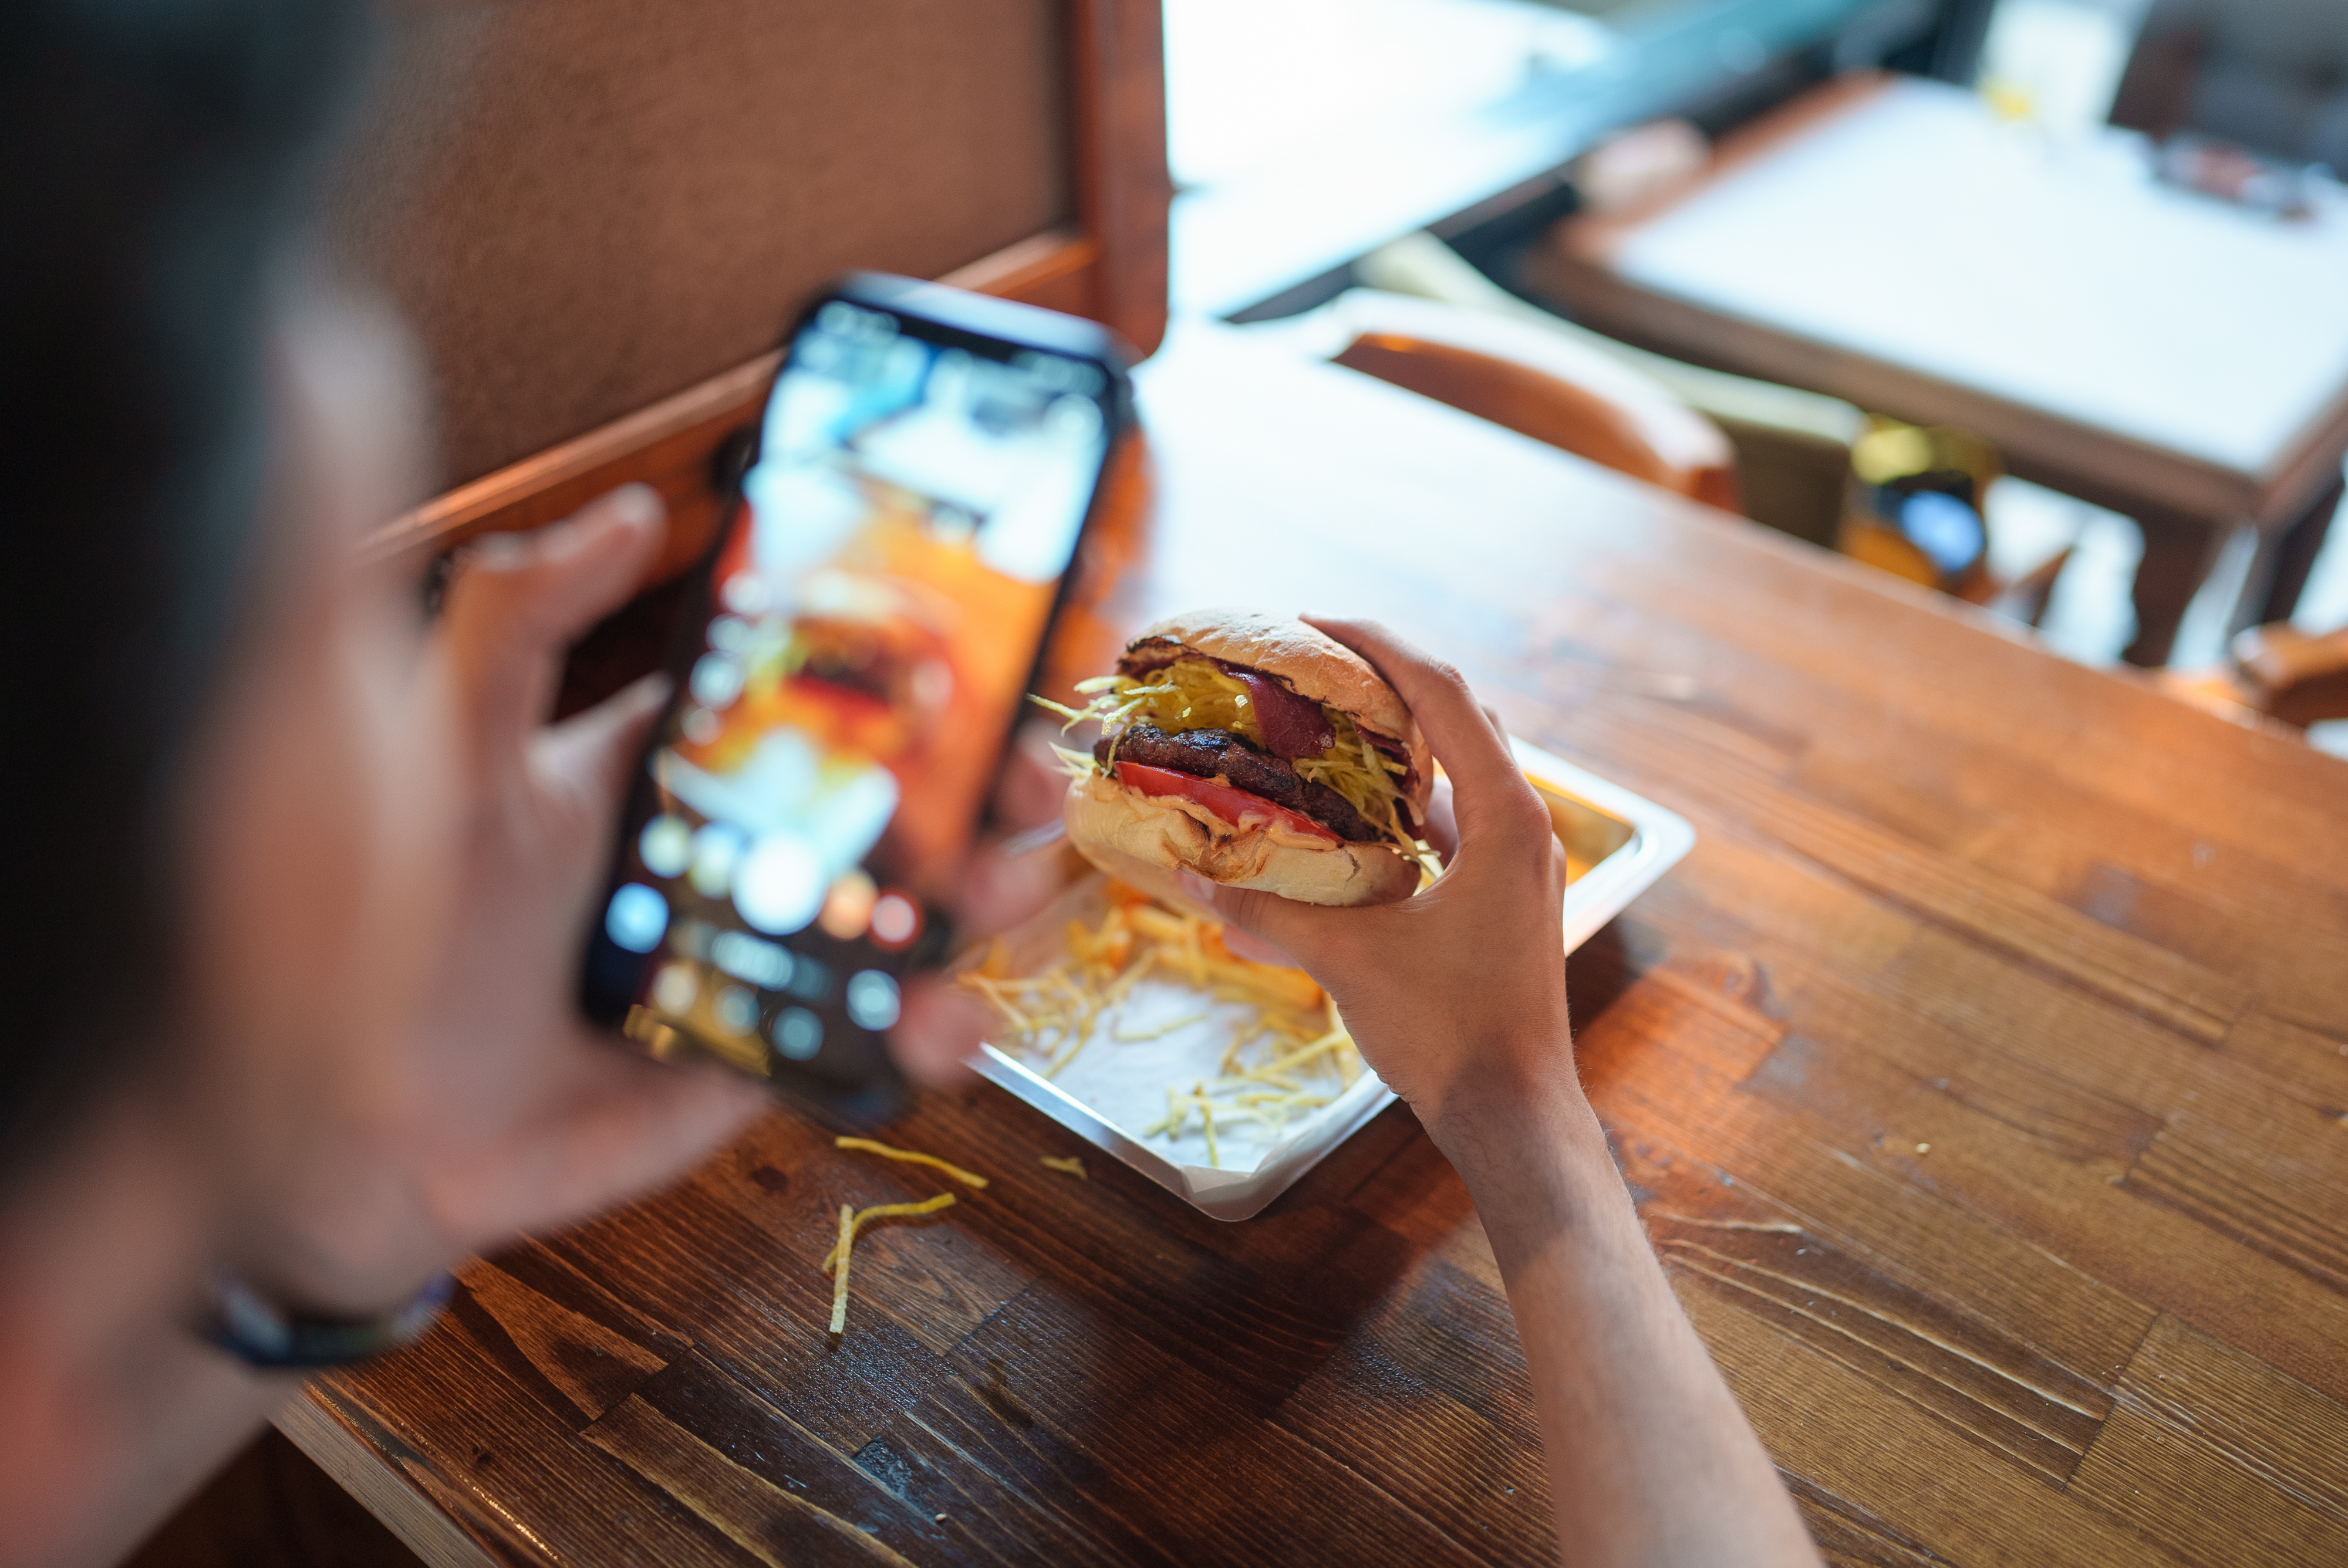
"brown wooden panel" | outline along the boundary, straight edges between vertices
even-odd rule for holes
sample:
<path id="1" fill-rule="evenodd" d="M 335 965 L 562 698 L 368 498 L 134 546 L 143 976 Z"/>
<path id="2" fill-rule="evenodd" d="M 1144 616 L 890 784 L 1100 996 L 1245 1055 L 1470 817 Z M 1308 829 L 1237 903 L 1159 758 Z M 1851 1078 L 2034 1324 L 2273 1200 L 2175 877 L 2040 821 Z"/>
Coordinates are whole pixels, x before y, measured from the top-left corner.
<path id="1" fill-rule="evenodd" d="M 2327 1115 L 2317 1127 L 2304 1115 L 2261 1119 L 2255 1126 L 2230 1125 L 2203 1117 L 2183 1117 L 2158 1136 L 2129 1172 L 2124 1185 L 2130 1192 L 2169 1205 L 2336 1292 L 2348 1287 L 2348 1231 L 2341 1223 L 2348 1190 L 2342 1184 L 2339 1118 Z"/>
<path id="2" fill-rule="evenodd" d="M 1213 1365 L 1179 1357 L 1097 1310 L 1031 1294 L 992 1321 L 953 1357 L 965 1380 L 994 1389 L 994 1405 L 1005 1419 L 1048 1427 L 1098 1467 L 1093 1493 L 1112 1512 L 1154 1519 L 1152 1532 L 1178 1560 L 1239 1563 L 1466 1563 L 1480 1560 L 1476 1547 L 1404 1509 L 1361 1477 L 1213 1391 Z M 1292 1361 L 1288 1381 L 1300 1380 L 1309 1363 Z M 1213 1510 L 1183 1502 L 1205 1495 L 1218 1498 Z M 1247 1478 L 1239 1487 L 1225 1484 L 1236 1473 Z"/>
<path id="3" fill-rule="evenodd" d="M 2240 1218 L 2219 1229 L 2172 1202 L 2137 1192 L 2126 1148 L 2097 1148 L 2079 1129 L 2116 1123 L 2075 1090 L 2030 1089 L 2028 1078 L 1988 1055 L 1973 1082 L 1948 1074 L 1969 1054 L 1963 1040 L 1867 994 L 1784 965 L 1773 968 L 1775 995 L 1807 1026 L 1755 1060 L 1748 1046 L 1699 1079 L 1655 1052 L 1594 1055 L 1610 1039 L 1611 1015 L 1583 1036 L 1595 1094 L 1628 1122 L 1734 1164 L 1718 1145 L 1754 1118 L 1753 1097 L 1769 1102 L 1771 1127 L 1813 1127 L 1829 1148 L 1927 1190 L 2035 1241 L 2141 1301 L 2183 1312 L 2322 1388 L 2348 1389 L 2331 1347 L 2348 1327 L 2348 1302 L 2271 1254 L 2297 1235 L 2276 1218 L 2274 1239 L 2245 1231 Z M 2157 1072 L 2145 1073 L 2136 1091 L 2157 1103 L 2192 1103 L 2281 1132 L 2295 1125 L 2312 1135 L 2327 1131 L 2312 1114 L 2243 1079 L 2230 1082 L 2223 1060 L 2178 1045 L 2172 1065 L 2199 1070 L 2162 1084 Z M 1917 1000 L 1945 995 L 1959 1018 L 1996 991 L 2027 992 L 2032 978 L 1982 963 Z M 2095 1053 L 2093 1012 L 2077 1027 L 2058 1027 L 2054 1036 L 2076 1048 L 2058 1059 L 2064 1068 L 2126 1071 L 2129 1052 Z M 2032 1109 L 2027 1118 L 1981 1091 L 1990 1082 Z M 2078 1370 L 2099 1380 L 2125 1359 L 2125 1352 Z M 2139 1030 L 2136 1057 L 2158 1053 L 2161 1035 Z M 1675 1048 L 1701 1038 L 1682 1027 L 1672 1031 Z M 2226 1168 L 2249 1180 L 2240 1147 Z M 1782 1177 L 1755 1173 L 1753 1180 L 1776 1193 Z"/>
<path id="4" fill-rule="evenodd" d="M 1540 1437 L 1505 1302 L 1491 1286 L 1439 1264 L 1429 1269 L 1316 1370 L 1281 1407 L 1277 1422 L 1452 1536 L 1508 1562 L 1554 1561 L 1558 1550 L 1548 1504 Z"/>
<path id="5" fill-rule="evenodd" d="M 2170 1317 L 2157 1322 L 2122 1378 L 2121 1399 L 2150 1419 L 2186 1432 L 2337 1522 L 2348 1517 L 2348 1412 L 2343 1406 Z"/>
<path id="6" fill-rule="evenodd" d="M 2335 1116 L 2348 1113 L 2348 1040 L 2296 1024 L 2254 1009 L 2240 1020 L 2223 1046 L 2224 1054 L 2260 1071 L 2284 1091 L 2320 1111 Z"/>
<path id="7" fill-rule="evenodd" d="M 1734 1180 L 1778 1204 L 1821 1241 L 1866 1259 L 1890 1277 L 1982 1318 L 1998 1334 L 2090 1383 L 2108 1384 L 2148 1329 L 2155 1314 L 1963 1203 L 1935 1167 L 1913 1149 L 1939 1128 L 1891 1098 L 1859 1104 L 1857 1126 L 1841 1124 L 1830 1079 L 1787 1083 L 1787 1072 L 1759 1076 L 1779 1044 L 1779 1026 L 1755 1015 L 1745 1020 L 1657 972 L 1581 1029 L 1578 1050 L 1600 1113 L 1627 1136 L 1697 1151 Z"/>
<path id="8" fill-rule="evenodd" d="M 2072 1491 L 2127 1516 L 2188 1561 L 2291 1564 L 2335 1563 L 2348 1557 L 2348 1409 L 2243 1355 L 2164 1316 L 2125 1373 L 2119 1409 L 2073 1480 Z"/>
<path id="9" fill-rule="evenodd" d="M 2348 1552 L 2348 1522 L 2310 1509 L 2226 1461 L 2224 1455 L 2185 1432 L 2152 1420 L 2132 1409 L 2122 1409 L 2111 1420 L 2096 1448 L 2074 1481 L 2074 1494 L 2128 1518 L 2136 1527 L 2168 1546 L 2181 1561 L 2247 1565 L 2338 1563 Z"/>
<path id="10" fill-rule="evenodd" d="M 1935 1554 L 1955 1561 L 2106 1568 L 2183 1563 L 2109 1514 L 1952 1432 L 1907 1419 L 1902 1404 L 1838 1362 L 1794 1341 L 1685 1278 L 1673 1266 L 1680 1300 L 1779 1461 L 1908 1538 L 1930 1542 Z"/>
<path id="11" fill-rule="evenodd" d="M 892 1534 L 936 1534 L 936 1526 L 854 1467 L 824 1464 L 825 1479 L 849 1473 L 862 1481 L 849 1497 L 826 1506 L 803 1494 L 803 1487 L 770 1481 L 676 1424 L 639 1396 L 633 1396 L 585 1432 L 586 1439 L 711 1523 L 749 1559 L 777 1568 L 795 1568 L 801 1563 L 828 1565 L 883 1564 L 904 1568 L 911 1561 L 890 1543 Z"/>
<path id="12" fill-rule="evenodd" d="M 1673 1151 L 1631 1142 L 1623 1173 L 1640 1197 L 1640 1212 L 1660 1255 L 1686 1285 L 1699 1286 L 1940 1420 L 1967 1439 L 2059 1484 L 2072 1473 L 2111 1410 L 2106 1389 L 1922 1292 L 1887 1276 L 1813 1232 L 1785 1208 Z"/>
<path id="13" fill-rule="evenodd" d="M 2245 729 L 2168 699 L 2136 678 L 2055 663 L 1983 614 L 1862 566 L 1766 535 L 1738 541 L 1736 571 L 1714 577 L 1631 549 L 1579 561 L 1545 604 L 1525 608 L 1524 640 L 1494 663 L 1537 687 L 1554 730 L 1570 739 L 1592 717 L 1664 726 L 1709 716 L 1773 747 L 1790 769 L 1818 735 L 1846 749 L 1861 741 L 1943 749 L 1946 794 L 2002 788 L 2003 813 L 2028 821 L 2044 806 L 2080 822 L 2089 803 L 2188 834 L 2180 847 L 2291 860 L 2308 881 L 2348 889 L 2348 868 L 2291 849 L 2337 833 L 2336 786 L 2300 742 Z M 1751 606 L 1762 595 L 1783 609 L 1757 617 Z M 1886 619 L 1888 602 L 1925 612 Z"/>
<path id="14" fill-rule="evenodd" d="M 1168 229 L 1172 190 L 1166 147 L 1161 0 L 1076 0 L 1070 8 L 1076 209 L 1078 224 L 1099 248 L 1086 305 L 1057 304 L 1093 316 L 1117 329 L 1145 355 L 1158 349 L 1168 322 Z M 1052 300 L 1022 292 L 1014 296 L 1047 305 Z"/>
<path id="15" fill-rule="evenodd" d="M 1862 1510 L 1799 1476 L 1786 1477 L 1805 1523 L 1828 1568 L 1931 1568 L 1931 1564 L 1945 1562 L 1919 1542 L 1906 1538 Z"/>
<path id="16" fill-rule="evenodd" d="M 120 1568 L 418 1568 L 419 1558 L 281 1432 L 267 1429 L 123 1561 Z"/>
<path id="17" fill-rule="evenodd" d="M 676 1501 L 644 1484 L 619 1463 L 576 1440 L 568 1407 L 557 1413 L 471 1350 L 454 1325 L 373 1374 L 363 1389 L 350 1383 L 311 1390 L 324 1416 L 355 1435 L 391 1467 L 358 1477 L 357 1495 L 427 1561 L 537 1565 L 549 1560 L 594 1561 L 613 1554 L 604 1543 L 618 1536 L 639 1556 L 656 1562 L 722 1561 L 723 1538 Z M 447 1426 L 398 1440 L 386 1418 L 400 1408 L 463 1411 L 461 1430 Z M 281 1428 L 316 1457 L 330 1447 L 308 1440 L 314 1422 L 281 1420 Z M 408 1522 L 421 1518 L 434 1529 L 427 1534 Z M 566 1456 L 559 1466 L 545 1461 L 557 1451 Z"/>
<path id="18" fill-rule="evenodd" d="M 2248 1000 L 2241 986 L 1956 859 L 1919 850 L 1910 844 L 1801 799 L 1782 795 L 1756 804 L 1755 823 L 1800 853 L 1870 890 L 2029 963 L 2052 966 L 2066 979 L 2209 1045 L 2221 1040 Z"/>

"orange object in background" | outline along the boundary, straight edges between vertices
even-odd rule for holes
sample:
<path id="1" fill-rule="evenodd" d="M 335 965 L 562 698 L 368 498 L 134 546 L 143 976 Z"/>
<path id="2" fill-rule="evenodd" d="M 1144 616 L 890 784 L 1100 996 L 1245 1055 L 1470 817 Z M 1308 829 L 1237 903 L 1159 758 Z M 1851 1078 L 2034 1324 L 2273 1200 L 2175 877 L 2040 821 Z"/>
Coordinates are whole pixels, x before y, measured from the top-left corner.
<path id="1" fill-rule="evenodd" d="M 1741 500 L 1734 448 L 1718 426 L 1633 370 L 1558 334 L 1544 333 L 1497 315 L 1425 299 L 1360 290 L 1346 293 L 1332 307 L 1348 340 L 1334 361 L 1665 489 L 1736 513 Z"/>
<path id="2" fill-rule="evenodd" d="M 1851 474 L 1838 546 L 1841 552 L 1921 585 L 1982 603 L 1998 589 L 1988 570 L 1988 536 L 1984 515 L 1988 493 L 2003 470 L 1994 447 L 1974 434 L 1952 426 L 1918 426 L 1878 415 L 1852 449 Z"/>

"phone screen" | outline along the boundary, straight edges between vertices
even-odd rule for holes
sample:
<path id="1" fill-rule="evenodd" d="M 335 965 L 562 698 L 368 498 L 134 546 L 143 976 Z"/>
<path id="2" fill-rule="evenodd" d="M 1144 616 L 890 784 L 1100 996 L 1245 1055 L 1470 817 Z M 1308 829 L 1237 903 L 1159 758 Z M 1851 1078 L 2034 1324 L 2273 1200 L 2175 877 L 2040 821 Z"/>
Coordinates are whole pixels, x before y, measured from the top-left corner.
<path id="1" fill-rule="evenodd" d="M 980 819 L 1117 431 L 1123 377 L 1104 333 L 1067 319 L 1019 312 L 1103 346 L 1096 357 L 978 332 L 903 307 L 907 299 L 950 305 L 942 291 L 911 286 L 831 297 L 811 312 L 794 338 L 763 417 L 759 449 L 676 662 L 680 689 L 659 726 L 632 800 L 584 966 L 585 1010 L 658 1056 L 703 1054 L 835 1100 L 890 1079 L 879 1036 L 896 1021 L 906 959 L 923 941 Z"/>

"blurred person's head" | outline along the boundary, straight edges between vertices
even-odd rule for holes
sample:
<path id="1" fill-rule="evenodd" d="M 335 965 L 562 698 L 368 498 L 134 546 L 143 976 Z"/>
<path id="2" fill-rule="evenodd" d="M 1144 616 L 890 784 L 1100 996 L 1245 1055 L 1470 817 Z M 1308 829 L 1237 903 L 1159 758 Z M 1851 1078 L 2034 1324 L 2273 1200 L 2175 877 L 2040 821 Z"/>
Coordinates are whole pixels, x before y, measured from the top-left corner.
<path id="1" fill-rule="evenodd" d="M 12 906 L 0 973 L 0 1384 L 10 1391 L 0 1456 L 13 1484 L 10 1531 L 21 1546 L 69 1517 L 108 1438 L 66 1369 L 73 1346 L 100 1336 L 108 1311 L 201 1267 L 220 1214 L 191 1172 L 255 1125 L 241 1097 L 280 1115 L 300 1085 L 255 1097 L 252 1085 L 299 1078 L 304 1060 L 376 1046 L 413 1018 L 452 830 L 445 712 L 414 592 L 352 560 L 358 537 L 415 497 L 420 421 L 397 329 L 337 291 L 307 254 L 309 208 L 359 82 L 368 26 L 357 0 L 11 0 L 0 18 L 0 654 L 10 732 L 5 815 Z M 26 1257 L 57 1255 L 95 1260 L 67 1286 L 27 1272 Z M 162 1125 L 189 1143 L 178 1164 L 143 1164 Z M 106 1235 L 57 1236 L 88 1211 L 117 1216 Z M 141 1118 L 140 1106 L 169 1100 L 197 1112 Z M 129 1201 L 77 1208 L 112 1183 Z"/>
<path id="2" fill-rule="evenodd" d="M 271 354 L 271 323 L 297 321 L 294 252 L 307 201 L 355 85 L 365 30 L 358 5 L 324 0 L 18 0 L 0 14 L 0 489 L 8 559 L 0 570 L 0 641 L 14 752 L 5 786 L 14 909 L 0 964 L 0 1181 L 13 1177 L 121 1074 L 149 1065 L 173 1029 L 189 963 L 192 761 L 223 707 L 223 675 L 241 660 L 263 661 L 290 579 L 301 440 L 282 415 L 305 348 Z M 272 490 L 285 518 L 264 529 Z"/>

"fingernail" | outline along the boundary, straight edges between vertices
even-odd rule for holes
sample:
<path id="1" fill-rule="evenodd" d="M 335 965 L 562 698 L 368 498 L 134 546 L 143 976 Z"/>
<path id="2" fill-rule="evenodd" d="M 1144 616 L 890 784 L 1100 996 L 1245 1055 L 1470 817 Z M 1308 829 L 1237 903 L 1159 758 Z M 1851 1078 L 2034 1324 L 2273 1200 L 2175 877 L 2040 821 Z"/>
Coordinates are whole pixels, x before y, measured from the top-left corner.
<path id="1" fill-rule="evenodd" d="M 1199 902 L 1211 907 L 1216 897 L 1216 885 L 1194 872 L 1185 869 L 1178 873 L 1179 881 L 1185 894 Z"/>
<path id="2" fill-rule="evenodd" d="M 529 545 L 525 539 L 502 530 L 478 535 L 463 546 L 466 562 L 491 569 L 501 569 L 519 564 L 529 554 Z"/>
<path id="3" fill-rule="evenodd" d="M 634 482 L 620 487 L 606 497 L 606 506 L 611 515 L 619 521 L 636 527 L 647 526 L 659 520 L 664 513 L 664 506 L 658 491 L 648 484 Z"/>

